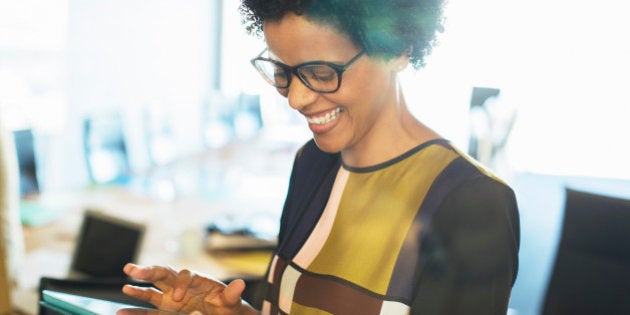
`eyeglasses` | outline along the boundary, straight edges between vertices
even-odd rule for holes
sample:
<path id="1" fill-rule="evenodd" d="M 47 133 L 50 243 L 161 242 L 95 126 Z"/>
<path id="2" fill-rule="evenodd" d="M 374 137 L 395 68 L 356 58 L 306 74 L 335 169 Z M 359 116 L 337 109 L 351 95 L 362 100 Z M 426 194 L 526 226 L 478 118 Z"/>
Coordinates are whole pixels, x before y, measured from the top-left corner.
<path id="1" fill-rule="evenodd" d="M 269 84 L 277 88 L 288 88 L 291 82 L 293 73 L 305 86 L 314 91 L 320 93 L 333 93 L 337 91 L 341 84 L 342 73 L 352 64 L 362 56 L 365 52 L 361 51 L 345 64 L 341 65 L 323 61 L 313 61 L 304 63 L 294 66 L 289 66 L 278 61 L 262 57 L 267 50 L 266 48 L 255 58 L 251 60 L 252 64 Z"/>

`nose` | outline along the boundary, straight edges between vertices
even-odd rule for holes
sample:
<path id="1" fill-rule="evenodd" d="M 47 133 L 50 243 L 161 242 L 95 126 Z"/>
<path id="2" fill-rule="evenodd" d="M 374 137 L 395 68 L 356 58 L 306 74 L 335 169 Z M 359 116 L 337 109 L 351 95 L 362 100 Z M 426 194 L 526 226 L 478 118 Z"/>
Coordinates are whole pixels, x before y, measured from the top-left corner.
<path id="1" fill-rule="evenodd" d="M 319 95 L 319 93 L 313 91 L 306 86 L 297 76 L 293 75 L 293 77 L 289 86 L 287 89 L 287 96 L 289 104 L 294 110 L 299 110 L 315 102 L 315 101 Z"/>

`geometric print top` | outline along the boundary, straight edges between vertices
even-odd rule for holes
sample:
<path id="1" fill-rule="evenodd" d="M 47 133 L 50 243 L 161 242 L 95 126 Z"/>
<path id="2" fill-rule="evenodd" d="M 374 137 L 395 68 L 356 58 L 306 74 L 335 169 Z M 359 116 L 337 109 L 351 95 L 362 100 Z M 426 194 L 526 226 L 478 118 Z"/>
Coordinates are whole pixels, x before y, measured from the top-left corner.
<path id="1" fill-rule="evenodd" d="M 298 153 L 283 214 L 278 248 L 269 267 L 267 275 L 268 287 L 262 308 L 262 314 L 410 314 L 419 272 L 421 247 L 425 227 L 444 198 L 455 187 L 474 176 L 494 176 L 456 150 L 446 140 L 435 140 L 423 144 L 392 160 L 369 168 L 354 168 L 343 165 L 339 155 L 323 153 L 309 143 Z"/>

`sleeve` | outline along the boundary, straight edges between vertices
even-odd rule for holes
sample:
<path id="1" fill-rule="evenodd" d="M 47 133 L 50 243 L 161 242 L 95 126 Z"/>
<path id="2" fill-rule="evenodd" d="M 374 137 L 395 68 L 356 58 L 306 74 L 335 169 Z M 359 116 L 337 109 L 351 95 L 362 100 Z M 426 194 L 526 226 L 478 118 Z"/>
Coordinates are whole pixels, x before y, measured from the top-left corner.
<path id="1" fill-rule="evenodd" d="M 506 314 L 512 286 L 516 278 L 518 267 L 518 253 L 520 238 L 518 210 L 514 193 L 509 187 L 491 178 L 484 176 L 462 184 L 448 195 L 427 225 L 428 232 L 423 236 L 421 251 L 421 262 L 417 275 L 417 290 L 412 306 L 413 314 L 446 314 L 450 315 L 465 314 Z"/>
<path id="2" fill-rule="evenodd" d="M 313 194 L 323 187 L 329 187 L 322 183 L 333 180 L 336 173 L 336 166 L 340 165 L 340 154 L 329 154 L 319 150 L 314 140 L 310 140 L 297 152 L 294 161 L 289 182 L 289 185 L 281 217 L 279 237 L 279 245 L 288 237 L 289 230 L 294 229 L 303 215 L 304 205 L 311 201 Z M 319 216 L 319 214 L 310 214 Z"/>
<path id="3" fill-rule="evenodd" d="M 286 224 L 288 212 L 287 210 L 290 206 L 292 200 L 291 197 L 295 188 L 296 175 L 298 162 L 303 152 L 306 144 L 299 149 L 295 155 L 291 172 L 289 180 L 289 184 L 288 186 L 287 193 L 283 207 L 283 209 L 280 220 L 280 229 L 278 235 L 279 241 L 284 239 L 286 232 Z"/>

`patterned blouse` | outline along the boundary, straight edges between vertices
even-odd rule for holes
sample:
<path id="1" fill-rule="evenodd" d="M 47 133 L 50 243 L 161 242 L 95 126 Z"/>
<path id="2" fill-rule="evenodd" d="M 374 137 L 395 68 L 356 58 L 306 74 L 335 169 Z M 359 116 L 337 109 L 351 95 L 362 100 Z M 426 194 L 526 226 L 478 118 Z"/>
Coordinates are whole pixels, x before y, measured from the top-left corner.
<path id="1" fill-rule="evenodd" d="M 508 186 L 467 156 L 454 148 L 448 141 L 439 139 L 425 143 L 390 161 L 368 168 L 355 168 L 344 165 L 339 154 L 324 154 L 311 140 L 296 155 L 287 198 L 282 216 L 278 247 L 268 270 L 262 314 L 505 314 L 510 293 L 517 271 L 519 236 L 518 212 L 513 192 Z"/>

